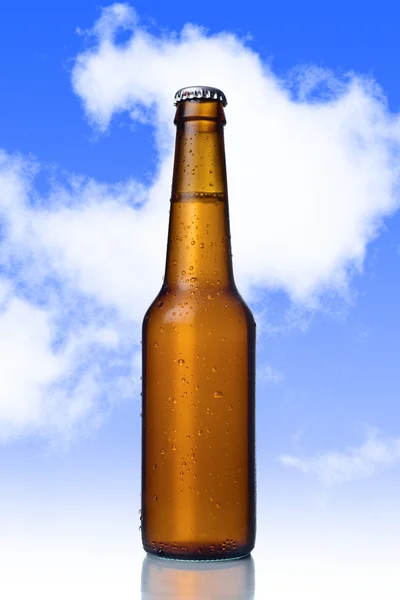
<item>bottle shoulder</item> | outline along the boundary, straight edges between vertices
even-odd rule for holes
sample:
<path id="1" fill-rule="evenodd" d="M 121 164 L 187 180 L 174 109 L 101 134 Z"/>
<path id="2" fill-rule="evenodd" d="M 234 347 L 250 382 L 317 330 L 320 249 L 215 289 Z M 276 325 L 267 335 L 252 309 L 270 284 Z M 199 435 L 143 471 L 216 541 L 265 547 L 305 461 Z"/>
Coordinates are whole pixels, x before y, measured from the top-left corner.
<path id="1" fill-rule="evenodd" d="M 143 321 L 144 326 L 151 321 L 162 322 L 184 322 L 197 320 L 201 317 L 204 321 L 219 319 L 226 322 L 234 317 L 241 320 L 254 328 L 256 324 L 252 312 L 236 288 L 232 289 L 224 288 L 200 288 L 195 291 L 184 289 L 171 290 L 162 288 L 146 312 Z"/>

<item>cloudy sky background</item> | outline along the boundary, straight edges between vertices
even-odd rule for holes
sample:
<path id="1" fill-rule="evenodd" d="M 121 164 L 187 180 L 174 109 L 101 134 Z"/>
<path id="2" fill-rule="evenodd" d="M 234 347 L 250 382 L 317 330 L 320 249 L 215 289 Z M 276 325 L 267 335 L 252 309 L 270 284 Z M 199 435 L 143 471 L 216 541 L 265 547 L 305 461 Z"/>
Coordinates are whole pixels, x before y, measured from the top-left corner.
<path id="1" fill-rule="evenodd" d="M 145 3 L 79 6 L 78 1 L 51 6 L 46 0 L 36 13 L 27 2 L 17 27 L 17 8 L 1 8 L 2 106 L 0 117 L 0 468 L 2 483 L 0 501 L 1 549 L 9 594 L 33 585 L 51 595 L 69 571 L 75 574 L 61 590 L 66 596 L 95 582 L 104 596 L 118 578 L 120 597 L 140 598 L 142 559 L 139 530 L 140 436 L 140 331 L 143 314 L 161 286 L 165 257 L 175 127 L 172 99 L 177 88 L 198 83 L 220 87 L 228 97 L 226 144 L 234 269 L 239 288 L 254 312 L 258 324 L 257 424 L 259 532 L 253 565 L 243 564 L 237 578 L 242 583 L 255 566 L 257 599 L 265 589 L 282 599 L 297 589 L 309 594 L 340 593 L 345 584 L 351 599 L 359 592 L 395 594 L 400 588 L 394 566 L 398 560 L 400 432 L 399 377 L 400 150 L 398 66 L 387 58 L 395 43 L 394 15 L 383 6 L 378 12 L 351 13 L 345 25 L 339 9 L 323 13 L 312 3 L 285 16 L 279 10 L 256 13 L 260 6 L 251 1 L 245 14 L 207 2 L 186 11 L 156 3 L 151 11 Z M 144 562 L 143 569 L 156 585 L 158 571 Z M 141 597 L 157 597 L 146 587 Z M 13 574 L 26 572 L 17 585 Z"/>

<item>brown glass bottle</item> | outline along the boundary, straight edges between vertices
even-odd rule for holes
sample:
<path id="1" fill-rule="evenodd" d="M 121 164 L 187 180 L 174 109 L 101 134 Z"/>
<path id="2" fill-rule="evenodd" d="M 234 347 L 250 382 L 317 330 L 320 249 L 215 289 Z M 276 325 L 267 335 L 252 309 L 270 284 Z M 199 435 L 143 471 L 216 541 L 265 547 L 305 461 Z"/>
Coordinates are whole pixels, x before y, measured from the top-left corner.
<path id="1" fill-rule="evenodd" d="M 198 99 L 185 99 L 195 93 L 193 88 L 185 88 L 185 93 L 179 93 L 175 121 L 177 128 L 165 278 L 160 292 L 146 313 L 143 324 L 142 421 L 142 542 L 146 552 L 164 557 L 202 560 L 235 558 L 248 555 L 255 543 L 255 322 L 251 312 L 241 297 L 234 282 L 231 253 L 223 128 L 225 124 L 223 93 L 214 90 L 209 99 L 210 88 L 197 88 Z"/>

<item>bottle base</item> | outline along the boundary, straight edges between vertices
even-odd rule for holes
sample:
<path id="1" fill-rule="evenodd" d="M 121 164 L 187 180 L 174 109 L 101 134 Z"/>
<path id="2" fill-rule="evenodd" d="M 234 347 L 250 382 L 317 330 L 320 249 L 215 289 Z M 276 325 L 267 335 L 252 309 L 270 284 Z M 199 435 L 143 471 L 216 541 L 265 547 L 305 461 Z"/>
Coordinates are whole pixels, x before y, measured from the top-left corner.
<path id="1" fill-rule="evenodd" d="M 165 559 L 203 562 L 206 561 L 222 561 L 239 559 L 247 557 L 254 548 L 254 544 L 250 543 L 240 544 L 227 540 L 227 542 L 200 545 L 192 542 L 184 544 L 157 543 L 155 542 L 149 543 L 143 542 L 143 549 L 150 555 L 158 558 Z"/>
<path id="2" fill-rule="evenodd" d="M 197 558 L 182 557 L 178 556 L 172 557 L 160 555 L 146 550 L 146 553 L 150 556 L 154 558 L 160 559 L 162 561 L 189 562 L 187 563 L 202 563 L 229 562 L 246 558 L 250 556 L 250 552 L 237 556 L 225 557 L 203 558 L 195 557 Z"/>

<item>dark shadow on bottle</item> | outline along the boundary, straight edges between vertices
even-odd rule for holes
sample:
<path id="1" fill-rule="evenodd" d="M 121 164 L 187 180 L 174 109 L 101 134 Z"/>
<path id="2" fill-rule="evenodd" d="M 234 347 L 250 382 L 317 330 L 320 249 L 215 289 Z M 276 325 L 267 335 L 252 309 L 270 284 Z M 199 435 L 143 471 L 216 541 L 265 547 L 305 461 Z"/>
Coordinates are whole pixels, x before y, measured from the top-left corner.
<path id="1" fill-rule="evenodd" d="M 142 565 L 141 588 L 141 600 L 254 600 L 255 588 L 255 572 L 254 559 L 250 556 L 238 560 L 214 562 L 195 562 L 161 559 L 146 554 Z"/>

